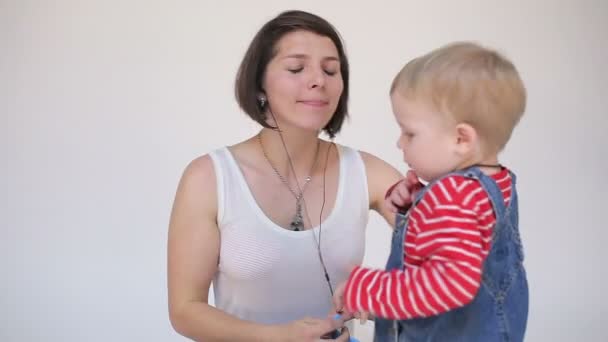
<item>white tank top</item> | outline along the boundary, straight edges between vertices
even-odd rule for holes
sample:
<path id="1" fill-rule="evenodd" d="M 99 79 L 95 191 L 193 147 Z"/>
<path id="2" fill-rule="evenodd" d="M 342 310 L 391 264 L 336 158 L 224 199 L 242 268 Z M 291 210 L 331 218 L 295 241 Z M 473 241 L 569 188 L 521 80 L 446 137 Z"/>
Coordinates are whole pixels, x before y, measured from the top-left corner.
<path id="1" fill-rule="evenodd" d="M 282 323 L 306 317 L 325 318 L 331 308 L 331 297 L 319 258 L 314 236 L 319 237 L 319 227 L 299 232 L 291 231 L 278 226 L 265 215 L 255 200 L 237 163 L 227 147 L 210 152 L 216 172 L 218 199 L 218 223 L 221 239 L 220 253 L 218 270 L 213 282 L 216 307 L 239 318 L 261 323 Z M 364 164 L 359 153 L 348 147 L 337 145 L 340 159 L 338 191 L 334 207 L 321 226 L 321 250 L 333 287 L 346 280 L 352 268 L 362 263 L 365 247 L 365 230 L 368 221 L 369 207 L 367 179 Z"/>

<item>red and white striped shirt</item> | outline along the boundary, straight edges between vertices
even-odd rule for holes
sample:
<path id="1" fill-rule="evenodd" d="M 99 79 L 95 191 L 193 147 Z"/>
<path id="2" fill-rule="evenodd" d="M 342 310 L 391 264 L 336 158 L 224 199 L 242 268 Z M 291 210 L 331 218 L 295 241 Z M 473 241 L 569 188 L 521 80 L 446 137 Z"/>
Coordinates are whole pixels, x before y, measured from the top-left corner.
<path id="1" fill-rule="evenodd" d="M 436 315 L 465 305 L 472 301 L 480 286 L 482 265 L 490 250 L 492 231 L 495 221 L 495 215 L 489 198 L 479 182 L 459 175 L 455 175 L 443 179 L 430 187 L 417 206 L 411 210 L 404 245 L 404 269 L 388 271 L 357 267 L 352 271 L 345 287 L 344 302 L 347 310 L 351 312 L 368 312 L 377 317 L 382 318 L 399 320 Z M 507 205 L 510 200 L 512 181 L 507 168 L 491 177 L 497 182 Z"/>

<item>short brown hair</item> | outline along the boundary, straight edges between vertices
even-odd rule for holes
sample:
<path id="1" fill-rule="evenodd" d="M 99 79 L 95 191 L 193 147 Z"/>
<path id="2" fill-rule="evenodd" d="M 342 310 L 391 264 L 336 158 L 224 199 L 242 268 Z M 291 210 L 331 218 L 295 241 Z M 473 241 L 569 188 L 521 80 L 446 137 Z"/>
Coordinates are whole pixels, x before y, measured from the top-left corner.
<path id="1" fill-rule="evenodd" d="M 349 69 L 348 62 L 340 35 L 334 27 L 324 19 L 316 15 L 307 12 L 294 10 L 283 12 L 265 24 L 257 33 L 251 42 L 240 65 L 235 82 L 235 94 L 238 104 L 245 113 L 264 127 L 275 128 L 266 123 L 266 115 L 258 100 L 258 95 L 263 92 L 262 83 L 265 71 L 267 66 L 276 53 L 276 44 L 285 34 L 296 31 L 309 31 L 331 39 L 337 49 L 340 62 L 340 71 L 343 83 L 343 89 L 335 112 L 330 120 L 323 129 L 332 139 L 339 132 L 348 112 L 347 108 L 349 85 Z"/>
<path id="2" fill-rule="evenodd" d="M 429 100 L 441 114 L 449 115 L 458 122 L 468 123 L 476 129 L 489 151 L 498 152 L 503 149 L 524 112 L 526 104 L 526 90 L 514 65 L 506 58 L 497 52 L 470 42 L 457 42 L 436 49 L 407 63 L 394 79 L 391 88 L 391 94 L 397 92 L 405 97 L 422 96 Z"/>

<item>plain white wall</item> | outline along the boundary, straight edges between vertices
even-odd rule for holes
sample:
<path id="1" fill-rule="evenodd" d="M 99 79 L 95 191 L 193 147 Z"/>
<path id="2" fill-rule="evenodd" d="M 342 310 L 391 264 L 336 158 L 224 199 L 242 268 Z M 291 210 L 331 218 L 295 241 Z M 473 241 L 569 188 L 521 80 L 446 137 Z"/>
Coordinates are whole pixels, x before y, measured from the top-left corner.
<path id="1" fill-rule="evenodd" d="M 607 155 L 608 61 L 608 3 L 604 1 L 400 1 L 388 2 L 319 1 L 123 1 L 61 0 L 52 1 L 0 0 L 0 230 L 0 341 L 181 341 L 168 322 L 165 254 L 167 224 L 176 185 L 183 168 L 193 157 L 245 138 L 257 129 L 238 109 L 233 99 L 233 81 L 238 64 L 254 32 L 267 20 L 287 8 L 310 10 L 331 21 L 344 36 L 351 64 L 351 117 L 337 141 L 376 154 L 405 172 L 394 142 L 398 132 L 392 120 L 387 93 L 392 77 L 408 59 L 453 40 L 475 40 L 503 50 L 519 68 L 529 91 L 529 108 L 501 160 L 519 174 L 521 229 L 524 239 L 531 294 L 528 341 L 607 341 L 605 326 L 608 302 L 605 292 L 606 274 L 601 249 L 608 241 L 605 219 L 608 165 Z M 388 252 L 389 230 L 375 214 L 370 220 L 365 264 L 381 267 Z M 357 327 L 357 334 L 364 342 L 371 333 L 370 324 Z"/>

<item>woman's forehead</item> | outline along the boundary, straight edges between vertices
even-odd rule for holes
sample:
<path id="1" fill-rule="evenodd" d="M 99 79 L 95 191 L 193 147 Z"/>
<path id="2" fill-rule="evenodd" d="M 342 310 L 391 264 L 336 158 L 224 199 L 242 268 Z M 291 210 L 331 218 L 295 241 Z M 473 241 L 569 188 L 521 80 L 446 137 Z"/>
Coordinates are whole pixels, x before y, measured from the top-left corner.
<path id="1" fill-rule="evenodd" d="M 286 34 L 276 43 L 276 57 L 281 58 L 291 58 L 304 59 L 321 56 L 322 59 L 339 60 L 338 52 L 336 47 L 332 40 L 328 37 L 319 35 L 315 33 L 307 31 L 295 31 Z"/>

